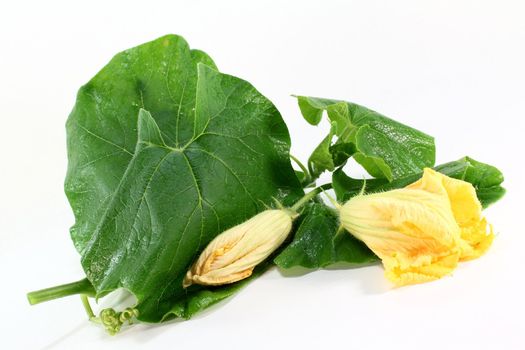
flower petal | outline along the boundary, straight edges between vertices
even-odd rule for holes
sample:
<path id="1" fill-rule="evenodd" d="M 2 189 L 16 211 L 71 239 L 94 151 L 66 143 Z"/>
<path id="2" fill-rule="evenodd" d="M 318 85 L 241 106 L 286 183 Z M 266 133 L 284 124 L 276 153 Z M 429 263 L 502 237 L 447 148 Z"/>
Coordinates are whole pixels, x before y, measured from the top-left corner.
<path id="1" fill-rule="evenodd" d="M 482 208 L 473 186 L 468 182 L 450 178 L 427 167 L 421 179 L 404 188 L 380 193 L 356 196 L 343 205 L 340 211 L 342 224 L 349 232 L 362 241 L 377 255 L 382 259 L 386 277 L 398 285 L 414 284 L 437 279 L 452 272 L 460 261 L 476 258 L 483 254 L 490 246 L 494 236 L 491 227 L 481 215 Z"/>
<path id="2" fill-rule="evenodd" d="M 397 254 L 392 257 L 388 257 L 383 260 L 385 268 L 385 276 L 398 286 L 421 283 L 438 279 L 451 273 L 457 266 L 459 258 L 459 252 L 450 252 L 450 254 L 439 256 L 422 255 L 415 257 L 410 257 Z"/>
<path id="3" fill-rule="evenodd" d="M 449 177 L 426 167 L 422 178 L 418 181 L 406 187 L 409 188 L 437 192 L 445 191 L 448 197 L 454 217 L 460 229 L 460 236 L 461 240 L 460 245 L 462 249 L 460 260 L 467 260 L 476 258 L 484 254 L 491 245 L 494 237 L 492 229 L 482 216 L 482 207 L 477 197 L 475 189 L 470 183 Z"/>

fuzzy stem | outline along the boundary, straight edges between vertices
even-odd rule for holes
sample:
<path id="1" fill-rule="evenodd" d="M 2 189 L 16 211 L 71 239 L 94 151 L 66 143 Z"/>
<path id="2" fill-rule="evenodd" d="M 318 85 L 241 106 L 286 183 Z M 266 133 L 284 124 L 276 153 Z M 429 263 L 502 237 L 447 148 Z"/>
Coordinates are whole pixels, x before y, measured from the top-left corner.
<path id="1" fill-rule="evenodd" d="M 328 183 L 318 187 L 314 189 L 305 195 L 294 204 L 291 208 L 293 211 L 297 211 L 299 209 L 304 205 L 311 200 L 321 192 L 332 188 L 332 184 Z"/>
<path id="2" fill-rule="evenodd" d="M 324 194 L 329 200 L 336 209 L 340 210 L 342 206 L 337 201 L 337 200 L 332 197 L 327 193 L 326 193 L 323 188 L 322 192 L 324 193 Z"/>
<path id="3" fill-rule="evenodd" d="M 312 180 L 310 172 L 303 164 L 299 159 L 294 156 L 290 154 L 290 159 L 294 161 L 299 167 L 304 174 L 305 177 L 302 182 L 304 184 L 302 185 L 307 185 L 311 183 Z"/>
<path id="4" fill-rule="evenodd" d="M 51 300 L 67 296 L 78 294 L 84 294 L 88 296 L 95 296 L 95 291 L 91 283 L 85 277 L 84 279 L 74 282 L 57 286 L 28 293 L 27 296 L 29 303 L 32 305 Z"/>

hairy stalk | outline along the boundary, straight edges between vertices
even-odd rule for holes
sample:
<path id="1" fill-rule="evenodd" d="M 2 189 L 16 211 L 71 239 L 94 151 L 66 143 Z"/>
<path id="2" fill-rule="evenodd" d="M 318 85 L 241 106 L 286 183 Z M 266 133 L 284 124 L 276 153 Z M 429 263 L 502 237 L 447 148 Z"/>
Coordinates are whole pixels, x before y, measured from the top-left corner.
<path id="1" fill-rule="evenodd" d="M 79 294 L 83 294 L 87 296 L 95 296 L 95 291 L 91 283 L 85 277 L 84 279 L 74 282 L 57 286 L 28 293 L 27 296 L 29 303 L 32 305 L 51 300 L 67 296 Z"/>
<path id="2" fill-rule="evenodd" d="M 327 193 L 326 193 L 324 189 L 321 190 L 323 193 L 337 210 L 341 209 L 341 204 L 334 198 Z"/>
<path id="3" fill-rule="evenodd" d="M 301 182 L 301 183 L 303 186 L 307 186 L 311 184 L 313 179 L 312 178 L 311 173 L 304 165 L 299 159 L 294 156 L 290 154 L 290 159 L 296 163 L 304 174 L 304 178 Z"/>
<path id="4" fill-rule="evenodd" d="M 332 188 L 332 184 L 328 183 L 318 187 L 314 189 L 308 193 L 296 202 L 291 208 L 294 212 L 298 210 L 307 203 L 314 198 L 321 192 Z"/>

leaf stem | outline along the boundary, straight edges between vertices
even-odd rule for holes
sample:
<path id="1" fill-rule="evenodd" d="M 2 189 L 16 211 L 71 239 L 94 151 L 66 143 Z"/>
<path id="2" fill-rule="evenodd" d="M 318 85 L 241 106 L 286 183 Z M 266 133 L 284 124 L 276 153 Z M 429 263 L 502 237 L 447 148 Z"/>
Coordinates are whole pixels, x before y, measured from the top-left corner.
<path id="1" fill-rule="evenodd" d="M 67 296 L 78 294 L 84 294 L 87 296 L 95 296 L 95 291 L 92 285 L 86 277 L 84 279 L 74 282 L 57 286 L 28 293 L 27 296 L 29 303 L 32 305 L 51 300 Z"/>
<path id="2" fill-rule="evenodd" d="M 305 175 L 308 174 L 308 170 L 306 168 L 299 159 L 294 156 L 291 153 L 290 155 L 290 159 L 292 159 L 300 168 L 305 174 Z"/>
<path id="3" fill-rule="evenodd" d="M 290 154 L 290 159 L 294 161 L 299 167 L 304 174 L 305 177 L 304 178 L 302 182 L 303 185 L 307 185 L 311 183 L 312 181 L 311 173 L 306 167 L 299 159 L 294 156 Z"/>
<path id="4" fill-rule="evenodd" d="M 325 190 L 331 189 L 333 184 L 329 183 L 320 186 L 314 189 L 305 195 L 294 204 L 291 208 L 294 212 L 298 210 L 304 205 L 311 200 L 320 193 Z"/>
<path id="5" fill-rule="evenodd" d="M 323 192 L 324 194 L 336 209 L 340 210 L 342 206 L 338 203 L 336 199 L 335 199 L 323 190 Z"/>

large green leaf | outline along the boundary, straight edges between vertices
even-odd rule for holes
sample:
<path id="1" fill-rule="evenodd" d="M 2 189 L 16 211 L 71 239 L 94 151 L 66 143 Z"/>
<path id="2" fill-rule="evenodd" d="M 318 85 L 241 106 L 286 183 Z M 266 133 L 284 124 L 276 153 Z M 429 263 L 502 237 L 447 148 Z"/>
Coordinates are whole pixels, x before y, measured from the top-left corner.
<path id="1" fill-rule="evenodd" d="M 141 320 L 155 322 L 161 320 L 172 308 L 195 293 L 197 300 L 203 289 L 183 290 L 182 279 L 188 267 L 208 242 L 220 232 L 241 222 L 260 211 L 275 198 L 285 202 L 294 200 L 303 193 L 289 161 L 290 141 L 287 128 L 275 107 L 246 81 L 217 72 L 208 56 L 200 51 L 191 50 L 181 37 L 170 35 L 119 54 L 87 84 L 79 91 L 75 107 L 67 122 L 69 164 L 65 187 L 77 221 L 70 231 L 75 245 L 82 255 L 82 264 L 99 297 L 122 286 L 137 296 Z"/>
<path id="2" fill-rule="evenodd" d="M 298 103 L 304 118 L 313 125 L 319 124 L 323 110 L 327 112 L 328 117 L 335 128 L 335 134 L 338 138 L 336 145 L 352 143 L 356 149 L 345 153 L 347 158 L 353 155 L 356 161 L 362 165 L 371 175 L 377 178 L 385 178 L 390 181 L 411 174 L 420 172 L 424 167 L 433 167 L 435 160 L 435 152 L 434 139 L 426 134 L 388 118 L 376 112 L 362 106 L 353 103 L 312 97 L 298 96 Z M 328 152 L 332 137 L 331 133 L 319 146 L 310 159 L 311 168 L 318 169 L 317 173 L 327 170 L 334 170 L 335 163 L 342 163 L 341 153 Z"/>
<path id="3" fill-rule="evenodd" d="M 337 215 L 332 208 L 320 203 L 313 203 L 305 211 L 304 216 L 296 232 L 292 241 L 274 260 L 275 264 L 281 268 L 286 269 L 299 266 L 311 269 L 315 269 L 325 267 L 337 263 L 347 263 L 353 266 L 367 265 L 379 259 L 367 248 L 365 244 L 355 238 L 344 230 L 340 229 L 339 221 Z"/>
<path id="4" fill-rule="evenodd" d="M 437 166 L 434 169 L 450 177 L 466 181 L 472 184 L 476 190 L 478 197 L 484 208 L 497 201 L 505 194 L 505 190 L 501 185 L 504 179 L 502 174 L 497 168 L 475 160 L 469 157 L 465 157 L 459 160 L 447 163 Z M 347 176 L 340 167 L 333 174 L 332 180 L 334 189 L 339 201 L 345 201 L 360 192 L 364 186 L 367 193 L 380 192 L 404 187 L 416 181 L 422 176 L 422 172 L 414 174 L 389 182 L 383 179 L 358 180 Z"/>
<path id="5" fill-rule="evenodd" d="M 120 181 L 133 155 L 137 141 L 137 116 L 140 108 L 145 108 L 152 112 L 168 144 L 175 147 L 188 141 L 193 131 L 192 117 L 194 113 L 197 76 L 197 63 L 203 63 L 214 68 L 214 62 L 203 52 L 189 49 L 188 45 L 180 36 L 168 35 L 146 44 L 125 51 L 117 55 L 90 81 L 79 90 L 76 103 L 67 123 L 68 161 L 68 170 L 65 183 L 65 191 L 74 211 L 76 221 L 70 232 L 76 247 L 82 252 Z"/>

